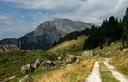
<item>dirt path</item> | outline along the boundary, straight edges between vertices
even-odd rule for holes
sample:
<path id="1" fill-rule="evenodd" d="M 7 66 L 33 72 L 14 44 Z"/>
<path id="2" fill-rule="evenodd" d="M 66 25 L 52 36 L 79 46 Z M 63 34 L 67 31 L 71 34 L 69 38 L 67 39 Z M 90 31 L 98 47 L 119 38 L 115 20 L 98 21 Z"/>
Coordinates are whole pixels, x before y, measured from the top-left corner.
<path id="1" fill-rule="evenodd" d="M 85 82 L 101 82 L 99 70 L 99 61 L 95 62 L 93 69 L 91 73 Z"/>
<path id="2" fill-rule="evenodd" d="M 103 62 L 109 70 L 110 71 L 111 71 L 114 77 L 121 82 L 128 82 L 128 79 L 121 73 L 116 70 L 115 70 L 114 66 L 110 65 L 108 62 L 109 60 L 108 59 Z"/>
<path id="3" fill-rule="evenodd" d="M 108 63 L 109 61 L 109 59 L 105 59 L 104 61 L 100 61 L 101 62 L 105 63 L 104 64 L 111 73 L 112 71 L 112 75 L 120 82 L 128 82 L 128 79 L 125 77 L 126 76 L 116 70 L 114 66 L 113 66 Z M 101 77 L 100 79 L 99 65 L 99 61 L 96 62 L 95 63 L 91 73 L 85 82 L 102 82 Z"/>

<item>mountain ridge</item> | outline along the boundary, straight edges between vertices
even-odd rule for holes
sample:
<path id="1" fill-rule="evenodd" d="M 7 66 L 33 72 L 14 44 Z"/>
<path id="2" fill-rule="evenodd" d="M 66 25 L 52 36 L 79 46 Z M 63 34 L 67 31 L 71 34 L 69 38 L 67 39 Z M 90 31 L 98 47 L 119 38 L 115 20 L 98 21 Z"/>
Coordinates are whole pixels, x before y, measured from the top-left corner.
<path id="1" fill-rule="evenodd" d="M 37 27 L 34 31 L 30 32 L 23 36 L 17 39 L 15 38 L 11 39 L 7 38 L 9 39 L 4 39 L 0 41 L 0 44 L 14 44 L 21 48 L 22 49 L 28 50 L 31 49 L 29 50 L 38 49 L 44 49 L 44 50 L 49 48 L 52 47 L 52 46 L 54 42 L 55 41 L 62 37 L 63 37 L 67 34 L 74 31 L 80 31 L 85 29 L 88 28 L 92 27 L 93 24 L 89 23 L 85 23 L 80 21 L 74 21 L 69 19 L 65 19 L 55 18 L 55 19 L 47 21 L 44 22 L 37 26 Z"/>

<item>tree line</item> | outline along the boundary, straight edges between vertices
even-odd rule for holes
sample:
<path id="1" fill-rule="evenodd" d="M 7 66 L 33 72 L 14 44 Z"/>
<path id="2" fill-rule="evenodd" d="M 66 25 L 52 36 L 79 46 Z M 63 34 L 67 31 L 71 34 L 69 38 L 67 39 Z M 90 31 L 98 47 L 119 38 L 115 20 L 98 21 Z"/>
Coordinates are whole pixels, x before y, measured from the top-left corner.
<path id="1" fill-rule="evenodd" d="M 95 29 L 95 31 L 90 35 L 88 39 L 85 40 L 84 46 L 83 48 L 84 50 L 93 49 L 99 46 L 100 46 L 101 49 L 103 46 L 103 44 L 110 45 L 111 43 L 116 41 L 120 39 L 121 41 L 122 39 L 123 47 L 128 47 L 128 9 L 127 7 L 126 13 L 122 20 L 119 21 L 118 19 L 113 16 L 112 16 L 107 20 L 106 18 L 105 22 L 104 20 L 101 26 L 99 27 L 94 26 L 92 29 L 96 28 Z"/>
<path id="2" fill-rule="evenodd" d="M 104 20 L 102 24 L 100 25 L 102 26 L 93 26 L 90 28 L 86 28 L 85 30 L 72 32 L 68 34 L 62 38 L 60 38 L 57 42 L 56 40 L 53 44 L 53 46 L 55 46 L 65 41 L 67 41 L 77 39 L 78 36 L 84 35 L 88 36 L 88 39 L 86 39 L 83 47 L 84 50 L 93 49 L 99 46 L 101 47 L 99 48 L 102 48 L 104 44 L 109 45 L 113 42 L 114 42 L 120 39 L 122 42 L 123 47 L 128 47 L 128 7 L 124 16 L 123 19 L 118 20 L 118 19 L 113 16 L 109 17 L 109 19 Z"/>

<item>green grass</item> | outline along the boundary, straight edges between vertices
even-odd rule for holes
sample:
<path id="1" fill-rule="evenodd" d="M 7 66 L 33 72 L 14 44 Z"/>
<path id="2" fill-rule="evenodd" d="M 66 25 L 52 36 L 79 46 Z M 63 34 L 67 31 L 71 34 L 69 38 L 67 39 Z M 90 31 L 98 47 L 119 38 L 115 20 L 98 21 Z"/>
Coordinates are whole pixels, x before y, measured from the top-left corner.
<path id="1" fill-rule="evenodd" d="M 27 64 L 30 64 L 35 62 L 37 60 L 35 59 L 42 58 L 48 59 L 50 60 L 54 60 L 56 59 L 56 55 L 52 53 L 50 53 L 46 51 L 39 50 L 35 50 L 35 51 L 20 52 L 16 52 L 2 53 L 0 55 L 0 81 L 10 77 L 14 75 L 16 75 L 16 79 L 15 79 L 11 82 L 15 82 L 21 78 L 23 76 L 21 72 L 20 71 L 20 66 Z"/>
<path id="2" fill-rule="evenodd" d="M 20 66 L 27 64 L 34 63 L 36 59 L 41 58 L 43 58 L 51 60 L 56 60 L 57 56 L 57 55 L 61 54 L 57 52 L 55 54 L 54 52 L 58 49 L 62 50 L 60 51 L 66 53 L 68 56 L 68 54 L 71 55 L 81 55 L 81 54 L 83 50 L 83 45 L 86 38 L 85 36 L 80 36 L 80 38 L 79 36 L 77 40 L 75 40 L 67 41 L 59 45 L 58 45 L 50 50 L 49 51 L 35 50 L 31 51 L 19 52 L 12 52 L 0 54 L 0 81 L 5 79 L 11 76 L 16 75 L 16 79 L 12 80 L 12 82 L 16 82 L 20 79 L 19 78 L 23 77 L 22 73 L 20 71 Z M 43 74 L 41 75 L 45 74 L 44 75 L 48 73 L 50 71 L 56 70 L 61 66 L 59 66 L 56 68 L 43 70 L 39 68 L 40 69 L 37 69 L 34 73 L 34 75 L 38 75 Z M 75 44 L 75 47 L 72 47 L 72 44 Z M 71 77 L 73 77 L 74 77 L 74 75 L 72 76 L 72 75 L 71 73 Z"/>
<path id="3" fill-rule="evenodd" d="M 103 63 L 100 63 L 100 71 L 102 82 L 119 82 L 119 81 L 115 79 L 115 78 L 112 74 L 106 67 Z"/>

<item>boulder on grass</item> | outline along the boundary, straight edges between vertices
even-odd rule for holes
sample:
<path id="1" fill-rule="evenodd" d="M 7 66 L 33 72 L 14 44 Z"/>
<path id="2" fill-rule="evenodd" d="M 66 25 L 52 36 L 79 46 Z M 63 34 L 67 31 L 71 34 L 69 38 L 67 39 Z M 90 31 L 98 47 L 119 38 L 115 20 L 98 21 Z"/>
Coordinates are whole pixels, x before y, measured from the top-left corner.
<path id="1" fill-rule="evenodd" d="M 31 65 L 32 68 L 37 69 L 41 64 L 42 60 L 41 59 L 37 59 L 35 63 Z"/>
<path id="2" fill-rule="evenodd" d="M 70 64 L 76 61 L 77 58 L 73 55 L 68 55 L 66 61 L 67 64 Z"/>
<path id="3" fill-rule="evenodd" d="M 28 74 L 32 73 L 35 69 L 33 68 L 31 64 L 27 64 L 20 67 L 22 68 L 20 69 L 23 75 L 24 73 L 25 75 Z"/>
<path id="4" fill-rule="evenodd" d="M 45 60 L 42 62 L 42 67 L 45 68 L 50 68 L 56 65 L 56 62 L 55 61 Z"/>

